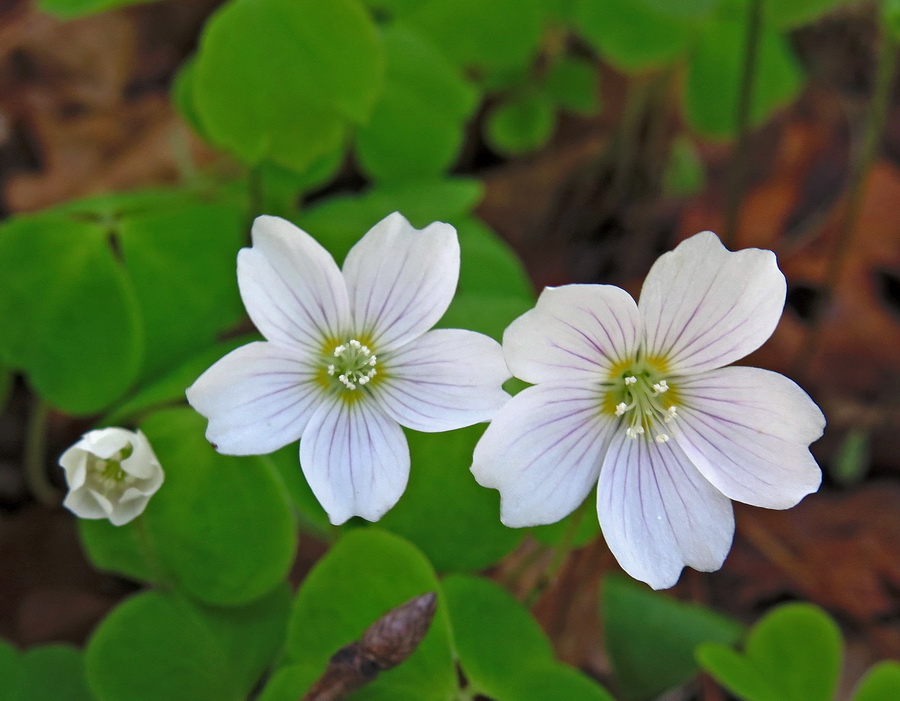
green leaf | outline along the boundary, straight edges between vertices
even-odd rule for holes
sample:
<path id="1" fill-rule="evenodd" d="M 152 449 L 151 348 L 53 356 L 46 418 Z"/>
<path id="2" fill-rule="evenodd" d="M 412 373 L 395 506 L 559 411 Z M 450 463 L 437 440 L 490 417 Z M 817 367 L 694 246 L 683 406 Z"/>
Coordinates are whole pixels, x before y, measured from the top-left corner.
<path id="1" fill-rule="evenodd" d="M 498 701 L 561 701 L 615 701 L 608 692 L 582 672 L 562 663 L 545 661 L 527 666 L 515 672 L 503 682 L 503 694 L 498 697 Z"/>
<path id="2" fill-rule="evenodd" d="M 208 368 L 227 353 L 241 345 L 260 339 L 257 335 L 235 337 L 212 345 L 189 358 L 164 375 L 145 384 L 139 389 L 129 394 L 124 402 L 116 406 L 97 423 L 101 425 L 122 425 L 130 423 L 138 415 L 173 404 L 182 404 L 185 399 L 185 389 L 189 386 Z"/>
<path id="3" fill-rule="evenodd" d="M 525 298 L 487 293 L 475 292 L 457 294 L 447 311 L 435 327 L 440 328 L 461 328 L 473 330 L 490 336 L 501 343 L 503 334 L 509 324 L 534 306 L 533 301 Z"/>
<path id="4" fill-rule="evenodd" d="M 521 670 L 554 660 L 553 650 L 547 637 L 527 609 L 500 586 L 487 579 L 461 575 L 452 575 L 442 580 L 458 657 L 466 677 L 478 691 L 490 696 L 503 698 L 507 685 Z"/>
<path id="5" fill-rule="evenodd" d="M 810 604 L 801 603 L 781 606 L 768 614 L 753 627 L 748 636 L 743 655 L 720 644 L 704 644 L 697 649 L 697 658 L 703 668 L 711 674 L 726 688 L 746 701 L 829 701 L 833 698 L 840 671 L 842 648 L 841 634 L 836 624 L 824 611 Z"/>
<path id="6" fill-rule="evenodd" d="M 17 701 L 91 701 L 95 698 L 88 688 L 82 653 L 78 650 L 67 645 L 48 645 L 27 650 L 20 658 L 20 665 L 18 693 L 10 696 Z M 4 686 L 9 685 L 9 678 L 0 673 Z"/>
<path id="7" fill-rule="evenodd" d="M 146 3 L 153 0 L 40 0 L 39 6 L 41 10 L 55 15 L 65 19 L 70 19 L 119 7 Z"/>
<path id="8" fill-rule="evenodd" d="M 480 182 L 470 179 L 454 178 L 381 185 L 360 195 L 331 198 L 305 212 L 297 223 L 327 248 L 339 263 L 354 244 L 375 224 L 393 211 L 399 211 L 416 227 L 421 228 L 435 221 L 451 221 L 474 208 L 483 195 L 483 187 Z"/>
<path id="9" fill-rule="evenodd" d="M 766 2 L 764 7 L 766 19 L 775 26 L 784 29 L 792 29 L 812 22 L 848 0 L 783 0 L 779 2 Z"/>
<path id="10" fill-rule="evenodd" d="M 206 133 L 214 141 L 252 165 L 267 159 L 289 168 L 303 170 L 318 158 L 335 150 L 342 138 L 346 122 L 361 123 L 368 119 L 380 89 L 383 70 L 383 52 L 373 23 L 363 8 L 353 0 L 233 0 L 222 7 L 206 24 L 191 79 L 194 107 Z"/>
<path id="11" fill-rule="evenodd" d="M 217 454 L 203 438 L 205 420 L 188 408 L 164 410 L 149 417 L 142 425 L 166 474 L 166 480 L 139 520 L 117 528 L 105 521 L 80 522 L 81 535 L 90 558 L 97 567 L 140 579 L 165 579 L 195 599 L 213 605 L 235 605 L 249 602 L 271 590 L 284 578 L 292 562 L 296 547 L 296 536 L 287 490 L 269 462 L 257 457 L 242 458 Z"/>
<path id="12" fill-rule="evenodd" d="M 732 643 L 738 639 L 742 630 L 740 624 L 699 606 L 681 603 L 622 577 L 611 576 L 604 579 L 602 594 L 602 611 L 607 648 L 620 692 L 627 700 L 642 701 L 652 699 L 692 678 L 699 670 L 694 658 L 694 650 L 699 644 L 709 642 Z"/>
<path id="13" fill-rule="evenodd" d="M 534 289 L 521 261 L 509 245 L 481 221 L 471 217 L 466 217 L 456 222 L 461 252 L 461 265 L 458 292 L 463 293 L 487 293 L 522 298 L 533 302 L 535 297 Z"/>
<path id="14" fill-rule="evenodd" d="M 259 186 L 263 198 L 261 210 L 267 214 L 289 218 L 297 214 L 299 200 L 303 193 L 325 185 L 336 176 L 344 161 L 345 155 L 345 145 L 341 144 L 339 148 L 318 158 L 302 171 L 287 168 L 271 162 L 264 162 L 259 166 L 258 175 L 260 179 Z"/>
<path id="15" fill-rule="evenodd" d="M 236 323 L 243 311 L 235 280 L 236 255 L 245 238 L 244 213 L 237 207 L 212 204 L 191 204 L 173 209 L 161 209 L 124 216 L 117 226 L 125 265 L 134 287 L 142 315 L 145 335 L 148 341 L 144 361 L 143 376 L 152 376 L 212 344 L 217 334 Z"/>
<path id="16" fill-rule="evenodd" d="M 599 112 L 600 96 L 598 85 L 599 70 L 594 62 L 571 56 L 564 56 L 552 65 L 543 80 L 542 91 L 557 105 L 571 112 L 589 116 Z"/>
<path id="17" fill-rule="evenodd" d="M 12 367 L 24 369 L 38 393 L 51 403 L 71 414 L 88 414 L 102 409 L 123 393 L 136 377 L 140 365 L 143 343 L 139 314 L 133 290 L 109 243 L 107 230 L 95 222 L 76 220 L 54 212 L 11 219 L 0 230 L 0 268 L 3 272 L 4 292 L 0 297 L 0 325 L 5 330 L 0 341 L 3 356 Z"/>
<path id="18" fill-rule="evenodd" d="M 331 655 L 360 636 L 367 627 L 386 612 L 416 596 L 431 591 L 440 592 L 440 586 L 429 563 L 423 555 L 405 540 L 373 527 L 349 532 L 319 561 L 304 581 L 296 597 L 289 624 L 287 650 L 288 664 L 301 665 L 312 671 L 309 676 L 297 673 L 299 678 L 314 679 L 324 670 Z M 384 673 L 352 696 L 354 700 L 413 701 L 444 701 L 456 691 L 457 681 L 452 656 L 450 632 L 445 606 L 440 603 L 428 633 L 416 651 L 400 665 Z M 298 689 L 295 697 L 300 697 L 305 689 Z"/>
<path id="19" fill-rule="evenodd" d="M 102 622 L 89 641 L 86 652 L 86 663 L 90 685 L 101 701 L 223 701 L 244 699 L 277 652 L 283 639 L 290 592 L 282 585 L 266 597 L 242 608 L 216 609 L 196 605 L 173 594 L 150 591 L 135 596 L 121 604 Z"/>
<path id="20" fill-rule="evenodd" d="M 523 531 L 504 527 L 499 520 L 499 500 L 497 491 L 483 489 L 475 481 L 470 471 L 473 450 L 484 429 L 482 425 L 436 434 L 407 432 L 412 465 L 408 486 L 399 503 L 380 520 L 382 526 L 407 538 L 421 549 L 438 571 L 471 571 L 483 569 L 494 564 L 515 547 L 524 535 Z"/>
<path id="21" fill-rule="evenodd" d="M 890 661 L 886 661 L 877 664 L 870 669 L 861 681 L 854 692 L 853 701 L 896 701 L 900 696 L 900 664 Z"/>
<path id="22" fill-rule="evenodd" d="M 261 459 L 271 464 L 278 473 L 289 495 L 296 510 L 300 528 L 316 534 L 320 539 L 331 540 L 337 530 L 331 524 L 327 514 L 313 493 L 303 473 L 299 462 L 298 447 L 297 443 L 292 443 Z"/>
<path id="23" fill-rule="evenodd" d="M 568 547 L 581 547 L 593 541 L 600 532 L 600 528 L 595 508 L 596 498 L 593 491 L 586 498 L 587 503 L 558 522 L 531 528 L 530 532 L 537 541 L 549 545 L 560 545 L 568 543 Z M 578 519 L 574 536 L 569 544 L 570 531 L 576 519 Z M 582 508 L 584 512 L 578 515 Z"/>
<path id="24" fill-rule="evenodd" d="M 496 105 L 490 112 L 487 119 L 485 135 L 491 147 L 498 152 L 509 154 L 521 154 L 537 149 L 551 137 L 555 122 L 555 114 L 552 105 L 544 95 L 527 93 L 512 97 Z"/>
<path id="25" fill-rule="evenodd" d="M 900 0 L 887 0 L 883 3 L 881 13 L 882 21 L 886 31 L 890 32 L 895 40 L 900 39 Z"/>
<path id="26" fill-rule="evenodd" d="M 487 2 L 480 0 L 427 0 L 404 14 L 404 20 L 422 31 L 454 61 L 461 66 L 471 66 L 486 69 L 497 69 L 528 62 L 536 53 L 539 46 L 542 16 L 540 4 L 537 0 L 494 0 Z"/>
<path id="27" fill-rule="evenodd" d="M 574 13 L 575 27 L 610 64 L 623 71 L 633 73 L 661 67 L 672 62 L 687 50 L 694 36 L 696 26 L 687 19 L 656 9 L 648 0 L 577 0 Z M 667 3 L 672 7 L 679 3 Z"/>
<path id="28" fill-rule="evenodd" d="M 692 141 L 686 135 L 680 134 L 673 140 L 663 180 L 664 184 L 664 190 L 668 196 L 681 197 L 695 194 L 703 188 L 706 180 L 704 165 Z"/>
<path id="29" fill-rule="evenodd" d="M 384 42 L 387 54 L 386 84 L 368 123 L 359 128 L 356 139 L 357 152 L 362 168 L 373 178 L 379 180 L 399 179 L 438 175 L 447 169 L 456 158 L 465 135 L 465 125 L 478 103 L 478 92 L 462 74 L 429 40 L 406 28 L 392 27 L 385 31 Z"/>
<path id="30" fill-rule="evenodd" d="M 739 94 L 745 43 L 746 23 L 737 19 L 726 18 L 711 22 L 694 47 L 689 57 L 686 85 L 683 95 L 685 115 L 690 125 L 706 136 L 725 138 L 733 136 L 736 131 Z M 786 104 L 796 96 L 802 84 L 802 74 L 785 38 L 768 27 L 763 26 L 760 33 L 757 65 L 749 118 L 752 125 L 759 125 L 768 119 L 777 108 Z"/>
<path id="31" fill-rule="evenodd" d="M 642 5 L 658 13 L 675 17 L 687 18 L 695 20 L 707 18 L 722 0 L 679 0 L 679 2 L 671 2 L 671 0 L 632 0 L 637 4 Z M 787 4 L 793 0 L 786 0 Z"/>

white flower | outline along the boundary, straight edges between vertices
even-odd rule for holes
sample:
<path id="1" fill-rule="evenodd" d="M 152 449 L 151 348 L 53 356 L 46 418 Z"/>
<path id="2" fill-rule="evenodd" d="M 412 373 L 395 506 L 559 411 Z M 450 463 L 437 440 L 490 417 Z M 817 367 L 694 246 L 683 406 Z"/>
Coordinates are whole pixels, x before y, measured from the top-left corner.
<path id="1" fill-rule="evenodd" d="M 574 510 L 597 483 L 597 509 L 604 537 L 624 570 L 658 589 L 674 585 L 684 565 L 703 571 L 719 569 L 730 548 L 734 527 L 731 499 L 766 508 L 786 509 L 819 487 L 821 474 L 807 447 L 822 434 L 825 417 L 799 386 L 779 374 L 750 367 L 723 367 L 757 349 L 774 331 L 784 305 L 786 286 L 772 252 L 756 249 L 728 252 L 711 231 L 692 236 L 656 262 L 646 278 L 638 305 L 626 291 L 608 285 L 571 285 L 543 290 L 536 306 L 505 330 L 503 349 L 512 374 L 534 385 L 515 396 L 499 413 L 475 448 L 472 470 L 479 484 L 501 490 L 501 521 L 514 528 L 555 522 Z"/>
<path id="2" fill-rule="evenodd" d="M 62 504 L 80 518 L 93 519 L 108 518 L 112 524 L 118 526 L 129 522 L 142 513 L 151 496 L 160 488 L 164 479 L 164 473 L 145 435 L 140 431 L 133 432 L 116 426 L 89 431 L 79 441 L 64 452 L 59 461 L 70 489 Z"/>
<path id="3" fill-rule="evenodd" d="M 489 420 L 509 397 L 500 387 L 509 376 L 500 345 L 485 335 L 458 329 L 431 330 L 452 301 L 459 275 L 459 244 L 454 227 L 436 222 L 418 232 L 397 212 L 375 225 L 349 252 L 341 272 L 329 253 L 310 236 L 286 220 L 269 216 L 257 217 L 252 230 L 253 246 L 238 255 L 238 283 L 248 314 L 267 341 L 250 343 L 231 352 L 208 369 L 186 392 L 190 405 L 210 420 L 206 436 L 222 454 L 266 454 L 300 438 L 300 464 L 313 492 L 335 525 L 355 515 L 375 521 L 397 502 L 407 483 L 410 461 L 408 445 L 400 425 L 426 432 L 450 430 Z"/>

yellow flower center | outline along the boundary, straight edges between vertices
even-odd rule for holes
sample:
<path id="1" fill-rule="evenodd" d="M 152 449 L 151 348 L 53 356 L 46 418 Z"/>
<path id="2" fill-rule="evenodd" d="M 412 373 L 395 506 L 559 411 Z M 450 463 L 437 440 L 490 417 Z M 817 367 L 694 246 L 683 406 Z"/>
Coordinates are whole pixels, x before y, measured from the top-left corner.
<path id="1" fill-rule="evenodd" d="M 604 384 L 603 412 L 620 419 L 628 438 L 637 439 L 639 435 L 662 444 L 671 438 L 663 428 L 677 418 L 677 409 L 680 404 L 677 388 L 670 384 L 671 378 L 665 360 L 661 358 L 642 357 L 639 352 L 635 358 L 620 362 L 613 366 Z"/>
<path id="2" fill-rule="evenodd" d="M 367 345 L 354 338 L 336 346 L 330 354 L 326 355 L 323 362 L 325 374 L 324 379 L 330 384 L 335 384 L 338 388 L 353 392 L 372 382 L 378 374 L 376 356 Z"/>

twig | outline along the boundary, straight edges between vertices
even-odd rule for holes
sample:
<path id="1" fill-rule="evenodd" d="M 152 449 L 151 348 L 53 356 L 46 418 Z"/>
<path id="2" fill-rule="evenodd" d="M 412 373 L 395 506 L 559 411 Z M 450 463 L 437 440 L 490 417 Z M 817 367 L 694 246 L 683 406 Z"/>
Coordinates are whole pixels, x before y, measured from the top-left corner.
<path id="1" fill-rule="evenodd" d="M 729 168 L 728 176 L 723 237 L 726 246 L 734 247 L 737 233 L 749 142 L 749 123 L 758 58 L 761 30 L 763 0 L 751 0 L 748 7 L 748 25 L 744 51 L 744 58 L 737 109 L 737 142 Z"/>
<path id="2" fill-rule="evenodd" d="M 427 592 L 389 611 L 377 620 L 365 631 L 360 639 L 349 644 L 333 655 L 324 673 L 300 701 L 339 701 L 355 690 L 374 680 L 380 672 L 393 668 L 405 660 L 413 653 L 427 633 L 436 610 L 437 598 L 435 592 Z"/>

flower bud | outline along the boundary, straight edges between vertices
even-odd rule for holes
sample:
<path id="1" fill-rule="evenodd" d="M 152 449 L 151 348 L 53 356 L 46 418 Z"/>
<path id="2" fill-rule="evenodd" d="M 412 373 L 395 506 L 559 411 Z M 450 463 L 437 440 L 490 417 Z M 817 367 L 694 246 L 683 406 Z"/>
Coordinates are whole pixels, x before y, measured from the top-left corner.
<path id="1" fill-rule="evenodd" d="M 117 426 L 89 431 L 60 457 L 59 465 L 65 470 L 69 491 L 62 504 L 79 517 L 90 519 L 108 518 L 112 524 L 118 526 L 129 522 L 141 514 L 150 498 L 160 487 L 164 479 L 164 472 L 145 435 L 139 431 L 133 432 Z"/>

